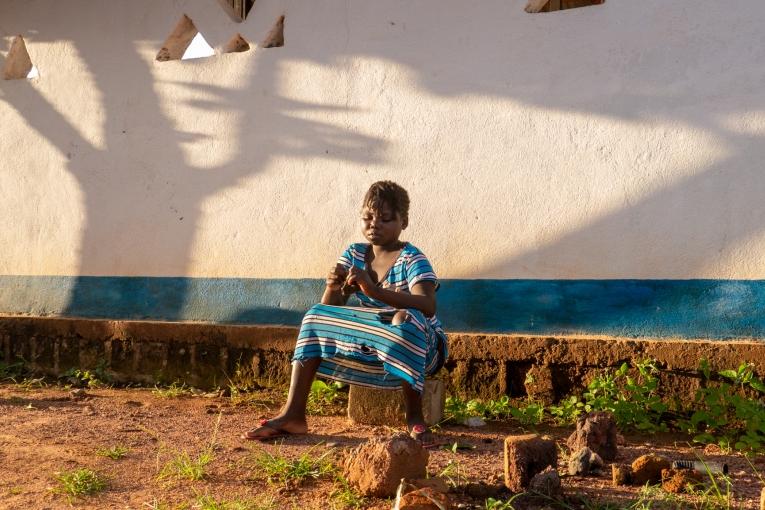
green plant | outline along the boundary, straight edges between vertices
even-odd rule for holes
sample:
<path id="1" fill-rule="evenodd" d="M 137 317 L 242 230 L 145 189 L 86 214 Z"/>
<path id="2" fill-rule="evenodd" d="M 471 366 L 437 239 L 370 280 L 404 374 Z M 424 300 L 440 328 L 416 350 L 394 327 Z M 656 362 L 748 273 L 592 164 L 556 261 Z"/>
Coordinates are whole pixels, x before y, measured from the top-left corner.
<path id="1" fill-rule="evenodd" d="M 23 359 L 12 363 L 7 363 L 0 361 L 0 381 L 11 380 L 9 381 L 15 382 L 19 378 L 25 373 L 25 365 Z"/>
<path id="2" fill-rule="evenodd" d="M 755 377 L 751 365 L 743 362 L 736 370 L 723 370 L 718 373 L 724 380 L 717 384 L 712 383 L 711 373 L 707 360 L 701 360 L 700 369 L 705 385 L 697 391 L 694 400 L 695 409 L 688 420 L 679 421 L 680 427 L 691 434 L 695 434 L 694 441 L 705 444 L 716 443 L 725 448 L 734 448 L 738 450 L 755 452 L 765 449 L 765 403 L 762 399 L 748 398 L 746 392 L 752 392 L 762 397 L 765 392 L 765 385 L 759 378 Z"/>
<path id="3" fill-rule="evenodd" d="M 480 417 L 486 419 L 504 419 L 511 415 L 514 408 L 511 404 L 508 396 L 503 396 L 496 400 L 489 400 L 485 402 L 479 399 L 465 400 L 456 396 L 450 396 L 446 398 L 444 411 L 445 421 L 460 423 L 471 417 Z"/>
<path id="4" fill-rule="evenodd" d="M 532 401 L 516 408 L 510 408 L 510 415 L 523 425 L 539 425 L 544 419 L 545 408 L 542 403 L 534 402 Z"/>
<path id="5" fill-rule="evenodd" d="M 276 508 L 272 498 L 264 502 L 252 499 L 243 499 L 237 498 L 229 500 L 218 500 L 209 495 L 198 496 L 191 507 L 195 510 L 270 510 Z"/>
<path id="6" fill-rule="evenodd" d="M 579 397 L 572 395 L 563 399 L 556 405 L 549 405 L 547 409 L 549 413 L 558 424 L 571 424 L 575 423 L 577 419 L 584 411 L 584 402 L 581 401 Z"/>
<path id="7" fill-rule="evenodd" d="M 343 383 L 335 382 L 327 383 L 318 379 L 313 381 L 309 394 L 306 409 L 307 413 L 313 415 L 321 415 L 336 414 L 347 401 L 345 394 L 339 391 L 343 387 Z"/>
<path id="8" fill-rule="evenodd" d="M 58 492 L 62 493 L 72 498 L 98 493 L 106 488 L 107 484 L 106 478 L 92 470 L 84 468 L 74 470 L 61 472 L 56 475 L 56 479 L 59 484 Z"/>
<path id="9" fill-rule="evenodd" d="M 113 460 L 118 460 L 124 457 L 130 449 L 120 445 L 116 445 L 109 448 L 101 448 L 96 451 L 96 455 L 107 457 Z"/>
<path id="10" fill-rule="evenodd" d="M 312 447 L 297 458 L 290 459 L 282 455 L 278 450 L 275 455 L 263 449 L 255 459 L 255 464 L 268 482 L 275 484 L 282 484 L 286 486 L 297 485 L 308 479 L 316 479 L 335 474 L 336 469 L 328 458 L 332 451 L 328 450 L 319 456 L 314 456 L 313 452 L 321 443 Z"/>
<path id="11" fill-rule="evenodd" d="M 71 368 L 63 375 L 74 382 L 79 386 L 86 386 L 89 388 L 96 388 L 108 385 L 110 378 L 109 374 L 107 372 L 107 365 L 105 360 L 100 360 L 94 368 L 90 369 Z"/>
<path id="12" fill-rule="evenodd" d="M 617 422 L 621 427 L 649 431 L 666 430 L 668 426 L 662 421 L 663 413 L 669 409 L 658 394 L 658 369 L 654 360 L 643 360 L 635 364 L 638 373 L 636 379 L 629 374 L 629 365 L 624 363 L 613 373 L 609 371 L 603 375 L 592 380 L 583 395 L 584 402 L 583 412 L 598 411 L 610 411 L 614 416 Z"/>
<path id="13" fill-rule="evenodd" d="M 177 479 L 185 479 L 194 481 L 205 479 L 207 466 L 214 460 L 214 454 L 210 448 L 204 450 L 195 457 L 193 457 L 186 451 L 181 451 L 171 458 L 163 467 L 158 475 L 158 480 Z"/>
<path id="14" fill-rule="evenodd" d="M 514 500 L 524 495 L 524 493 L 520 493 L 513 496 L 508 500 L 504 501 L 495 499 L 491 497 L 485 500 L 485 504 L 484 506 L 485 510 L 516 510 L 516 508 L 513 504 Z"/>
<path id="15" fill-rule="evenodd" d="M 187 387 L 185 383 L 180 384 L 176 381 L 168 386 L 164 387 L 155 386 L 151 393 L 154 395 L 163 398 L 178 398 L 184 396 L 188 396 L 192 394 L 191 388 Z"/>
<path id="16" fill-rule="evenodd" d="M 361 509 L 366 503 L 366 498 L 361 496 L 351 487 L 349 483 L 342 475 L 338 474 L 335 480 L 335 486 L 333 490 L 330 494 L 330 498 L 333 503 L 333 508 L 346 509 Z"/>

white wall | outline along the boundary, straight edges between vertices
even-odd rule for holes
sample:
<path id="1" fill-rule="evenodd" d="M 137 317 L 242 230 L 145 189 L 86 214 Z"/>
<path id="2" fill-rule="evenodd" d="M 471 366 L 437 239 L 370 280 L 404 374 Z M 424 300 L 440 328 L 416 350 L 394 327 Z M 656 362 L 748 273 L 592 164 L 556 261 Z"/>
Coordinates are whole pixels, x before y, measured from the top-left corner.
<path id="1" fill-rule="evenodd" d="M 357 213 L 363 192 L 374 179 L 392 178 L 409 189 L 412 199 L 411 226 L 405 237 L 426 250 L 443 278 L 765 278 L 765 86 L 765 4 L 760 0 L 715 1 L 609 0 L 601 6 L 534 15 L 523 12 L 525 0 L 316 1 L 258 0 L 246 23 L 233 23 L 215 1 L 112 0 L 108 2 L 4 0 L 0 5 L 0 66 L 15 34 L 22 33 L 41 76 L 36 80 L 0 81 L 0 275 L 140 275 L 256 277 L 320 277 L 347 243 L 358 239 Z M 286 47 L 180 62 L 157 63 L 153 58 L 183 12 L 188 14 L 217 51 L 238 31 L 253 44 L 261 41 L 279 14 L 286 14 Z"/>

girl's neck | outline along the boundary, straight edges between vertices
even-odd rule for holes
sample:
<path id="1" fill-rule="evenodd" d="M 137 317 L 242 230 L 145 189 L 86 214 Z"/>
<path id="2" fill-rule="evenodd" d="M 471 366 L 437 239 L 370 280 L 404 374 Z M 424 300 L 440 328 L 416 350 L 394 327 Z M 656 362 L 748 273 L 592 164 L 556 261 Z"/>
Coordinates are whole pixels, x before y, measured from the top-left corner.
<path id="1" fill-rule="evenodd" d="M 386 245 L 371 245 L 374 255 L 377 256 L 388 253 L 397 252 L 403 249 L 405 243 L 399 240 L 395 241 Z"/>

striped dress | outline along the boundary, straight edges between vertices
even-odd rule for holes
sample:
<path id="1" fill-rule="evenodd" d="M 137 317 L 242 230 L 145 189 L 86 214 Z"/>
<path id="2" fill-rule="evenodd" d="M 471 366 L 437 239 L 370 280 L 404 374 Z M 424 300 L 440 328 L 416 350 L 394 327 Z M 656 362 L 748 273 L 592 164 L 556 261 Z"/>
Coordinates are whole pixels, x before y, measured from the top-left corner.
<path id="1" fill-rule="evenodd" d="M 293 362 L 314 358 L 322 358 L 318 371 L 318 376 L 356 385 L 385 389 L 398 389 L 404 381 L 417 391 L 422 392 L 425 376 L 436 372 L 443 364 L 448 354 L 445 334 L 436 316 L 428 318 L 419 310 L 408 308 L 406 321 L 399 325 L 391 325 L 391 319 L 398 310 L 382 302 L 371 299 L 361 292 L 355 292 L 361 307 L 339 306 L 316 304 L 308 311 L 303 319 L 294 355 Z M 439 285 L 431 264 L 420 250 L 406 242 L 404 247 L 390 270 L 378 283 L 383 289 L 409 293 L 409 289 L 418 282 L 429 281 Z M 370 245 L 359 243 L 351 245 L 337 261 L 347 269 L 353 266 L 366 269 L 365 255 Z"/>

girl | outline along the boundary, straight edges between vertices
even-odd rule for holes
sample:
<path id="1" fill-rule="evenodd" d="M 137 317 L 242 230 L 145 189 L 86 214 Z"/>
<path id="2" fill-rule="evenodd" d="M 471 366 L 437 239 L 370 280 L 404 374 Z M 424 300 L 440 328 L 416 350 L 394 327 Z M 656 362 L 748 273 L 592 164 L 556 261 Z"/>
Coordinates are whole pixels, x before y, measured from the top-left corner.
<path id="1" fill-rule="evenodd" d="M 291 382 L 287 401 L 279 415 L 242 434 L 242 439 L 261 440 L 308 432 L 305 411 L 310 387 L 315 375 L 347 383 L 385 389 L 403 389 L 408 430 L 412 436 L 425 442 L 433 441 L 423 419 L 421 397 L 425 376 L 435 373 L 442 367 L 447 355 L 446 337 L 436 316 L 437 277 L 425 255 L 410 243 L 399 241 L 400 234 L 408 225 L 409 198 L 405 189 L 389 180 L 373 183 L 365 196 L 361 213 L 362 232 L 368 243 L 351 244 L 326 278 L 326 287 L 320 303 L 310 309 L 303 319 L 293 359 Z M 356 295 L 363 307 L 344 307 L 350 294 Z"/>

